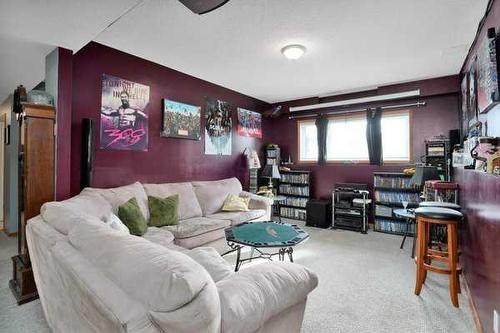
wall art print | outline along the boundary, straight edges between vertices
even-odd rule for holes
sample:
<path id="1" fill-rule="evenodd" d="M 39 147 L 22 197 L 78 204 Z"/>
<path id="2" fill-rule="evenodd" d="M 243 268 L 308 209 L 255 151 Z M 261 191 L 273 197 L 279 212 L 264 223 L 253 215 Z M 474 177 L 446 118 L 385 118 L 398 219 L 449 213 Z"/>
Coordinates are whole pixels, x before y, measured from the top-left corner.
<path id="1" fill-rule="evenodd" d="M 461 86 L 461 114 L 462 118 L 461 122 L 462 126 L 462 131 L 463 135 L 466 135 L 468 131 L 469 124 L 468 115 L 468 108 L 469 96 L 468 98 L 469 91 L 469 87 L 468 83 L 469 75 L 468 73 L 465 73 L 462 79 Z"/>
<path id="2" fill-rule="evenodd" d="M 103 74 L 102 81 L 100 142 L 100 149 L 123 150 L 148 151 L 148 120 L 147 107 L 149 103 L 150 91 L 149 86 L 144 85 L 106 74 Z"/>
<path id="3" fill-rule="evenodd" d="M 206 111 L 205 118 L 206 116 L 205 133 L 205 154 L 210 155 L 231 155 L 232 135 L 232 108 L 229 103 L 223 101 L 211 99 L 207 99 L 206 106 Z"/>
<path id="4" fill-rule="evenodd" d="M 469 127 L 473 125 L 477 122 L 477 97 L 476 62 L 477 58 L 474 58 L 469 69 L 469 90 L 468 115 Z"/>
<path id="5" fill-rule="evenodd" d="M 238 122 L 237 129 L 238 135 L 243 136 L 258 138 L 262 138 L 262 116 L 260 113 L 247 110 L 242 108 L 237 108 L 237 114 Z"/>
<path id="6" fill-rule="evenodd" d="M 493 29 L 491 33 L 493 37 L 485 39 L 478 50 L 477 59 L 477 73 L 478 77 L 477 82 L 477 96 L 478 112 L 483 114 L 487 112 L 500 101 L 498 81 L 497 64 L 497 55 L 495 34 Z"/>
<path id="7" fill-rule="evenodd" d="M 183 103 L 177 102 L 170 100 L 164 99 L 162 100 L 163 110 L 163 121 L 162 130 L 160 136 L 162 137 L 177 138 L 183 138 L 195 140 L 200 140 L 201 136 L 201 107 Z"/>

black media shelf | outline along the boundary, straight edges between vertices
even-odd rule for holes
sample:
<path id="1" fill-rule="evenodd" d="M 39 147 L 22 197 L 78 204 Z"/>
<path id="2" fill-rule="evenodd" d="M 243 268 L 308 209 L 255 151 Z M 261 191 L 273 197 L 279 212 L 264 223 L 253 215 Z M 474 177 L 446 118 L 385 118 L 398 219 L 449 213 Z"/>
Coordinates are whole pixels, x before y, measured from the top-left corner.
<path id="1" fill-rule="evenodd" d="M 394 209 L 403 208 L 402 200 L 409 201 L 407 208 L 415 208 L 419 206 L 419 194 L 421 189 L 412 187 L 411 176 L 400 172 L 374 172 L 374 197 L 375 201 L 374 208 L 374 218 L 375 222 L 374 231 L 388 234 L 392 234 L 401 236 L 405 234 L 406 227 L 408 220 L 394 215 Z M 413 234 L 414 225 L 411 225 L 408 233 Z M 390 215 L 392 216 L 385 216 L 385 214 Z"/>
<path id="2" fill-rule="evenodd" d="M 301 195 L 289 194 L 281 192 L 279 194 L 283 196 L 291 197 L 304 198 L 309 198 L 310 196 Z"/>
<path id="3" fill-rule="evenodd" d="M 375 204 L 378 204 L 386 206 L 399 207 L 403 208 L 403 204 L 400 202 L 393 202 L 379 201 L 375 201 Z M 408 203 L 407 209 L 408 208 L 417 208 L 419 205 L 419 203 Z"/>
<path id="4" fill-rule="evenodd" d="M 280 204 L 280 207 L 284 207 L 293 208 L 304 209 L 305 211 L 306 207 L 304 206 L 288 205 L 284 204 Z"/>
<path id="5" fill-rule="evenodd" d="M 411 188 L 403 188 L 385 187 L 377 186 L 373 188 L 375 189 L 373 190 L 378 190 L 392 192 L 405 192 L 416 193 L 420 193 L 421 191 L 421 189 Z"/>
<path id="6" fill-rule="evenodd" d="M 280 204 L 280 215 L 283 217 L 305 221 L 307 219 L 306 206 L 298 205 L 293 204 L 305 204 L 310 199 L 311 191 L 310 185 L 311 183 L 311 172 L 306 170 L 305 171 L 299 170 L 290 170 L 288 171 L 280 171 L 281 175 L 278 188 L 278 194 L 285 197 L 290 198 L 287 204 Z M 304 193 L 302 194 L 295 194 L 289 193 L 286 191 L 292 191 L 296 193 Z"/>
<path id="7" fill-rule="evenodd" d="M 375 218 L 382 219 L 394 220 L 396 224 L 397 223 L 406 223 L 407 219 L 405 218 L 404 218 L 393 216 L 390 217 L 381 215 L 375 215 Z"/>
<path id="8" fill-rule="evenodd" d="M 280 181 L 280 184 L 283 184 L 295 186 L 299 187 L 306 186 L 306 187 L 310 185 L 309 184 L 301 183 L 286 182 Z"/>
<path id="9" fill-rule="evenodd" d="M 386 231 L 374 229 L 373 231 L 381 233 L 394 235 L 403 236 L 405 235 L 405 233 L 389 231 Z M 413 237 L 414 236 L 413 233 L 409 232 L 407 236 L 409 237 Z"/>

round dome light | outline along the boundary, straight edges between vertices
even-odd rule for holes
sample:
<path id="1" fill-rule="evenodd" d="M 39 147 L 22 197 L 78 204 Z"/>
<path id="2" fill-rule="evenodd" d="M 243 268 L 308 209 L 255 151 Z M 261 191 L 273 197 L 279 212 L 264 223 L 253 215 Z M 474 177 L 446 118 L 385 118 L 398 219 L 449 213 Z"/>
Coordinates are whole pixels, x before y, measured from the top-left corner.
<path id="1" fill-rule="evenodd" d="M 284 56 L 289 59 L 294 60 L 298 59 L 302 57 L 306 51 L 306 50 L 305 46 L 297 44 L 293 44 L 295 45 L 288 45 L 282 48 L 281 51 Z"/>

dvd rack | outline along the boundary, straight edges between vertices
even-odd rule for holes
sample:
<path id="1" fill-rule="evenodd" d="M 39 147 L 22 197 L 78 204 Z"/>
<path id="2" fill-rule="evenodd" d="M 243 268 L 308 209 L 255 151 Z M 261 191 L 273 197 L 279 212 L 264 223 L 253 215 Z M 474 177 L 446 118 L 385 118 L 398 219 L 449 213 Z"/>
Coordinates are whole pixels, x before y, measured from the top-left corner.
<path id="1" fill-rule="evenodd" d="M 403 235 L 406 233 L 407 221 L 405 218 L 401 218 L 394 215 L 393 210 L 397 208 L 403 208 L 403 201 L 408 201 L 408 208 L 414 208 L 418 207 L 420 200 L 420 188 L 414 188 L 411 183 L 411 175 L 407 175 L 399 172 L 374 172 L 374 231 L 398 235 Z M 409 234 L 414 235 L 415 230 L 413 225 L 409 225 Z"/>
<path id="2" fill-rule="evenodd" d="M 281 177 L 278 189 L 280 195 L 286 198 L 280 206 L 280 215 L 283 217 L 305 221 L 307 217 L 306 210 L 306 205 L 310 198 L 310 189 L 311 171 L 291 170 L 289 171 L 280 171 Z"/>

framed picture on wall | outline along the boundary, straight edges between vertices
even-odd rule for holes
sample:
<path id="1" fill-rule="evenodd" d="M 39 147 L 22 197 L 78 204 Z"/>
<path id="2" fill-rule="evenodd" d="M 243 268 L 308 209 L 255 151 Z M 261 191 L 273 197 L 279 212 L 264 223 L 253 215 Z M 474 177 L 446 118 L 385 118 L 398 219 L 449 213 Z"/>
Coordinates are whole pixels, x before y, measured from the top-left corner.
<path id="1" fill-rule="evenodd" d="M 110 75 L 103 74 L 102 79 L 102 86 L 100 120 L 100 148 L 108 150 L 123 150 L 144 151 L 148 151 L 148 108 L 150 93 L 150 87 L 145 85 Z"/>
<path id="2" fill-rule="evenodd" d="M 237 131 L 238 135 L 243 136 L 258 138 L 262 138 L 262 116 L 260 113 L 247 110 L 242 108 L 238 108 L 237 111 L 238 122 Z"/>
<path id="3" fill-rule="evenodd" d="M 486 113 L 500 101 L 498 81 L 497 64 L 497 49 L 496 45 L 497 43 L 495 29 L 493 28 L 488 30 L 488 35 L 478 49 L 477 58 L 477 95 L 478 113 Z"/>
<path id="4" fill-rule="evenodd" d="M 208 98 L 205 113 L 206 120 L 205 129 L 205 155 L 231 155 L 232 149 L 232 106 L 228 103 L 224 101 Z"/>
<path id="5" fill-rule="evenodd" d="M 462 79 L 461 84 L 461 117 L 462 131 L 463 135 L 466 135 L 468 131 L 469 123 L 468 115 L 469 91 L 469 73 L 465 73 Z"/>
<path id="6" fill-rule="evenodd" d="M 200 140 L 201 136 L 201 107 L 165 99 L 162 100 L 163 112 L 162 130 L 160 136 L 170 138 L 182 138 L 194 140 Z"/>
<path id="7" fill-rule="evenodd" d="M 478 117 L 477 112 L 477 79 L 476 70 L 477 58 L 474 58 L 471 63 L 469 70 L 469 82 L 468 115 L 468 122 L 469 127 L 473 125 L 477 122 Z"/>

